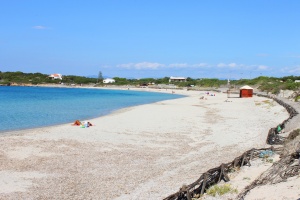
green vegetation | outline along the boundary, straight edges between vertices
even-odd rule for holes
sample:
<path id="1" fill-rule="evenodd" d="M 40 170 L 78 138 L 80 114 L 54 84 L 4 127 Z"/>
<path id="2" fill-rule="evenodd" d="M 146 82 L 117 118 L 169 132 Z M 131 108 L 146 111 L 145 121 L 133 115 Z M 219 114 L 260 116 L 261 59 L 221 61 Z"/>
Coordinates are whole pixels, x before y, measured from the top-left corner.
<path id="1" fill-rule="evenodd" d="M 256 106 L 267 105 L 268 108 L 272 107 L 273 105 L 274 107 L 274 100 L 265 100 L 263 101 L 258 102 L 256 100 L 255 103 Z"/>
<path id="2" fill-rule="evenodd" d="M 252 79 L 245 79 L 235 80 L 231 81 L 231 85 L 245 85 L 256 86 L 261 90 L 266 92 L 270 92 L 273 94 L 278 94 L 280 90 L 297 90 L 300 88 L 300 84 L 299 82 L 295 82 L 295 80 L 300 80 L 300 76 L 290 76 L 279 78 L 271 77 L 262 76 Z"/>
<path id="3" fill-rule="evenodd" d="M 215 185 L 209 188 L 209 189 L 205 192 L 209 195 L 214 197 L 218 195 L 220 196 L 225 194 L 228 193 L 238 193 L 238 190 L 234 188 L 229 184 L 225 184 L 223 185 Z"/>
<path id="4" fill-rule="evenodd" d="M 99 87 L 104 86 L 102 82 L 103 79 L 102 72 L 100 71 L 97 78 L 91 78 L 80 76 L 68 75 L 64 75 L 62 80 L 53 80 L 49 78 L 47 74 L 37 73 L 24 73 L 19 71 L 15 72 L 0 72 L 0 85 L 6 85 L 14 83 L 19 84 L 58 84 L 62 83 L 67 84 L 94 84 Z M 119 85 L 117 86 L 126 85 L 143 86 L 165 84 L 167 85 L 170 84 L 180 87 L 211 88 L 227 87 L 227 80 L 221 80 L 214 78 L 201 78 L 195 79 L 188 77 L 186 82 L 175 82 L 169 83 L 169 77 L 157 78 L 159 79 L 152 78 L 132 79 L 128 79 L 120 77 L 114 77 L 115 81 L 114 85 Z M 278 94 L 280 90 L 291 90 L 295 91 L 300 89 L 300 82 L 295 82 L 295 80 L 300 80 L 300 76 L 289 76 L 280 78 L 261 76 L 253 79 L 249 79 L 231 80 L 230 85 L 237 88 L 244 85 L 248 85 L 259 89 L 262 91 L 269 92 L 274 94 Z M 300 101 L 300 95 L 295 96 L 295 101 Z"/>
<path id="5" fill-rule="evenodd" d="M 50 76 L 46 74 L 36 73 L 25 73 L 18 71 L 16 72 L 0 72 L 0 83 L 1 85 L 5 85 L 14 83 L 19 84 L 31 84 L 35 85 L 40 84 L 58 84 L 62 83 L 67 84 L 85 84 L 96 83 L 98 79 L 94 78 L 88 78 L 86 77 L 69 75 L 63 76 L 63 80 L 55 79 L 57 80 L 53 80 L 47 76 Z"/>
<path id="6" fill-rule="evenodd" d="M 91 78 L 79 76 L 67 75 L 68 76 L 63 76 L 63 80 L 61 80 L 59 81 L 67 84 L 91 84 L 91 83 L 95 84 L 97 81 L 97 79 L 95 78 Z"/>
<path id="7" fill-rule="evenodd" d="M 166 77 L 158 79 L 151 78 L 133 79 L 129 79 L 117 77 L 112 78 L 116 80 L 115 85 L 138 85 L 145 86 L 149 84 L 169 84 L 169 77 Z"/>

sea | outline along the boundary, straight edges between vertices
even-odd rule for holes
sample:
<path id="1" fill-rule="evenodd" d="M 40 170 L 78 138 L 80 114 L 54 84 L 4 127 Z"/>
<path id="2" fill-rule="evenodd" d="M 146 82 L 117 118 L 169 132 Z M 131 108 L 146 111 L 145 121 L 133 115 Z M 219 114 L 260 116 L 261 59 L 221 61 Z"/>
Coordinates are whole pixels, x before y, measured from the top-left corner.
<path id="1" fill-rule="evenodd" d="M 123 108 L 156 102 L 164 100 L 174 99 L 183 97 L 182 95 L 154 92 L 147 92 L 128 90 L 111 90 L 107 89 L 77 88 L 25 87 L 21 86 L 0 86 L 0 133 L 10 131 L 56 125 L 73 122 L 76 120 L 86 120 L 106 115 Z"/>

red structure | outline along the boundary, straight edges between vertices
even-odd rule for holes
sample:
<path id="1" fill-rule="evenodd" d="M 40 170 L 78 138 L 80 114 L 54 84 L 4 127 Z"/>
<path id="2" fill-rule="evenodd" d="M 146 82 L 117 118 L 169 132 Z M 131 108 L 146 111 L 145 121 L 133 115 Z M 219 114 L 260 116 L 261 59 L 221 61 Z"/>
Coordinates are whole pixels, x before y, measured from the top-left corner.
<path id="1" fill-rule="evenodd" d="M 251 86 L 246 85 L 240 88 L 240 98 L 245 98 L 254 96 L 253 95 L 253 88 L 249 87 Z"/>

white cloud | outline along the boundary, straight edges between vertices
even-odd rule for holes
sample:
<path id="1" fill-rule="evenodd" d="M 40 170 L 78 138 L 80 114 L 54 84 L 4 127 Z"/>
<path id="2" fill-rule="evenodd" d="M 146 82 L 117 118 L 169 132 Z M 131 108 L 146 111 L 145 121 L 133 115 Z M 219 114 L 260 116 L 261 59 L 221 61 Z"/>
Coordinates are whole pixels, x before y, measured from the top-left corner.
<path id="1" fill-rule="evenodd" d="M 172 68 L 184 68 L 188 67 L 188 64 L 184 63 L 173 63 L 175 64 L 170 64 L 169 67 Z"/>
<path id="2" fill-rule="evenodd" d="M 121 64 L 117 65 L 117 67 L 122 68 L 129 69 L 133 68 L 134 63 L 130 63 L 126 64 Z"/>
<path id="3" fill-rule="evenodd" d="M 259 65 L 257 68 L 257 70 L 266 70 L 270 67 L 263 65 Z"/>
<path id="4" fill-rule="evenodd" d="M 112 67 L 108 65 L 104 65 L 100 67 L 103 68 L 108 69 Z"/>
<path id="5" fill-rule="evenodd" d="M 300 74 L 300 66 L 295 68 L 294 68 L 289 71 L 291 73 Z"/>
<path id="6" fill-rule="evenodd" d="M 200 67 L 198 68 L 207 67 L 208 67 L 208 64 L 204 63 L 200 63 L 198 64 L 193 64 L 192 67 L 198 67 L 196 68 Z"/>
<path id="7" fill-rule="evenodd" d="M 227 65 L 223 63 L 219 63 L 218 65 L 217 63 L 217 67 L 222 68 L 227 66 Z"/>
<path id="8" fill-rule="evenodd" d="M 281 70 L 282 72 L 286 73 L 290 73 L 296 75 L 296 74 L 299 75 L 300 73 L 300 66 L 296 66 L 294 67 L 286 67 Z"/>
<path id="9" fill-rule="evenodd" d="M 142 62 L 140 63 L 131 63 L 121 64 L 117 65 L 117 67 L 127 69 L 138 69 L 136 70 L 145 69 L 150 69 L 154 70 L 162 68 L 175 68 L 179 69 L 188 68 L 197 68 L 206 67 L 209 65 L 205 63 L 194 64 L 190 65 L 186 63 L 178 63 L 166 64 L 146 62 Z"/>
<path id="10" fill-rule="evenodd" d="M 239 66 L 235 63 L 231 63 L 227 65 L 231 68 L 235 68 Z"/>
<path id="11" fill-rule="evenodd" d="M 167 67 L 172 68 L 201 68 L 206 67 L 209 65 L 205 63 L 192 64 L 182 63 L 175 63 L 167 65 Z"/>
<path id="12" fill-rule="evenodd" d="M 116 67 L 131 70 L 158 70 L 162 69 L 167 70 L 191 70 L 199 69 L 206 70 L 218 70 L 227 71 L 225 70 L 234 71 L 265 71 L 270 70 L 270 67 L 265 65 L 248 65 L 236 63 L 235 62 L 229 63 L 222 63 L 214 64 L 200 63 L 196 64 L 180 63 L 165 64 L 154 62 L 142 62 L 138 63 L 132 63 L 120 64 Z"/>
<path id="13" fill-rule="evenodd" d="M 43 29 L 47 29 L 47 27 L 38 25 L 39 26 L 34 26 L 31 28 L 42 30 Z"/>
<path id="14" fill-rule="evenodd" d="M 138 69 L 136 70 L 145 69 L 152 69 L 154 70 L 165 66 L 164 64 L 156 63 L 144 62 L 140 62 L 142 63 L 135 63 L 121 64 L 116 66 L 118 67 L 128 69 Z"/>
<path id="15" fill-rule="evenodd" d="M 245 65 L 233 63 L 226 64 L 224 63 L 220 63 L 216 65 L 218 66 L 216 67 L 223 68 L 232 68 L 230 69 L 234 68 L 238 68 L 243 66 Z"/>

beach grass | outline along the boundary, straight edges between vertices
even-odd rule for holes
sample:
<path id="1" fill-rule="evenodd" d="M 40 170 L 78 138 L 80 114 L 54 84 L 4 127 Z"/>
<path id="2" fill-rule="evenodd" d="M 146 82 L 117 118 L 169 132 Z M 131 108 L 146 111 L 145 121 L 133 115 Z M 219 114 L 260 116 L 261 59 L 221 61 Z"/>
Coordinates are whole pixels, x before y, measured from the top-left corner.
<path id="1" fill-rule="evenodd" d="M 221 196 L 228 193 L 238 193 L 238 191 L 235 187 L 234 189 L 230 184 L 224 184 L 222 185 L 215 185 L 211 187 L 207 190 L 207 194 L 214 197 L 218 195 L 219 196 Z"/>

